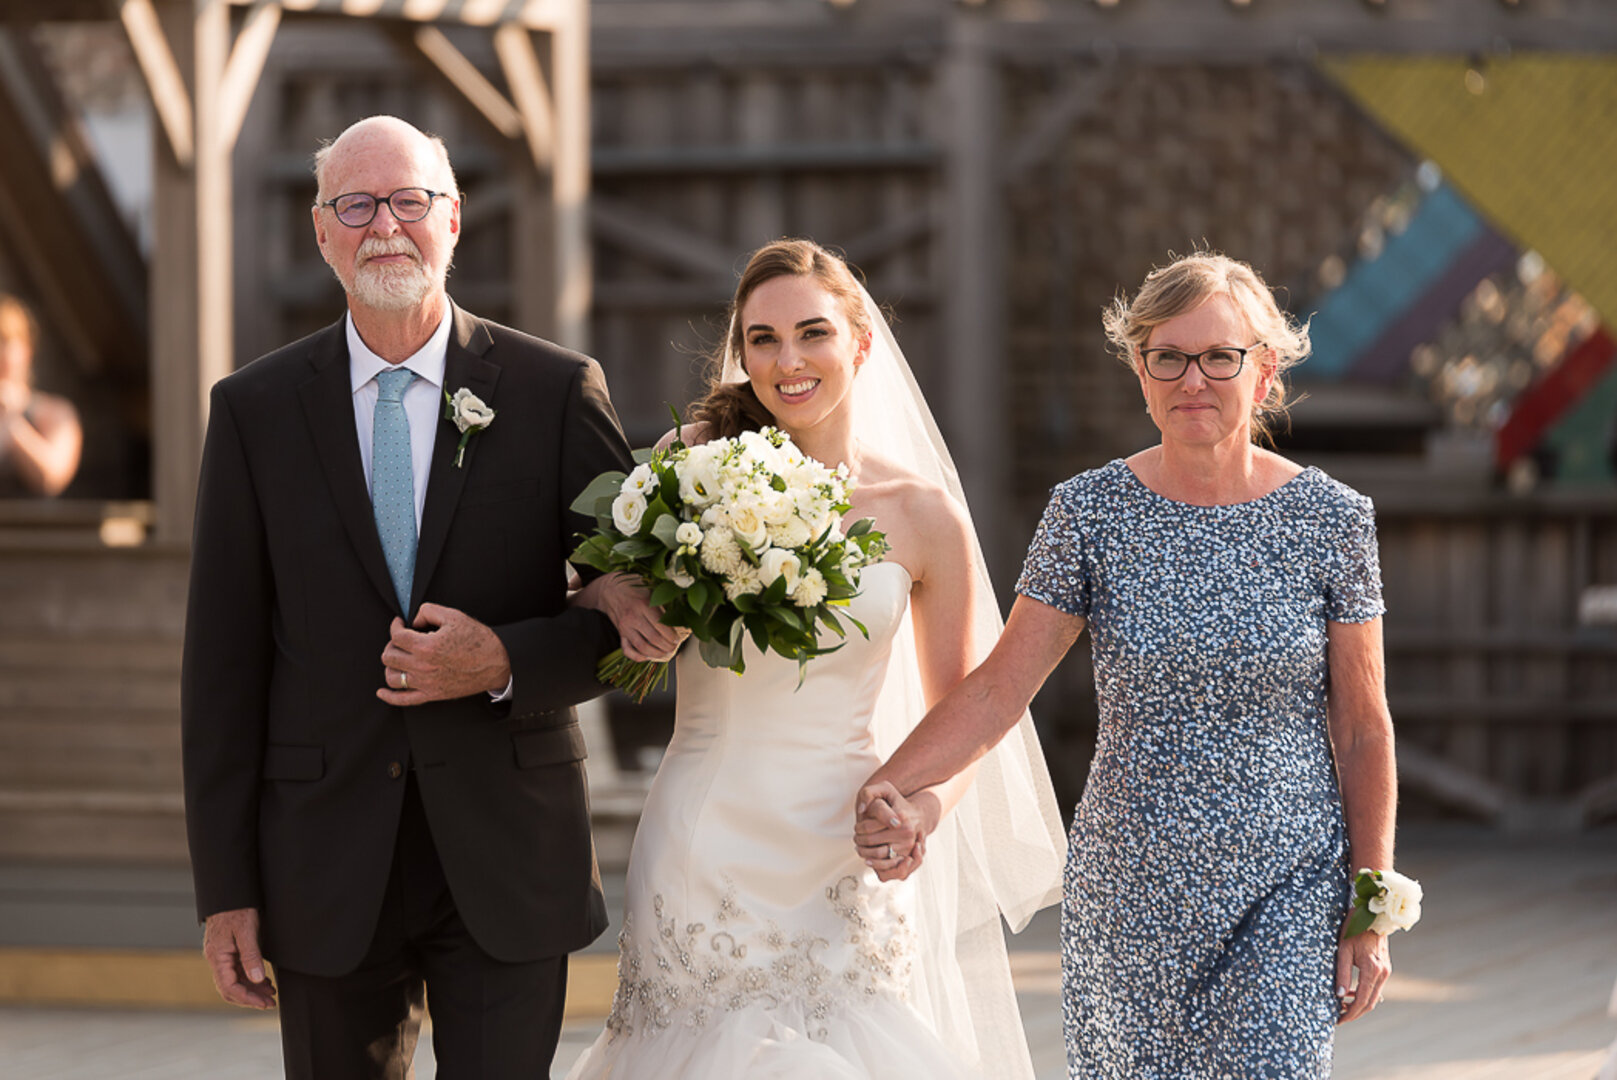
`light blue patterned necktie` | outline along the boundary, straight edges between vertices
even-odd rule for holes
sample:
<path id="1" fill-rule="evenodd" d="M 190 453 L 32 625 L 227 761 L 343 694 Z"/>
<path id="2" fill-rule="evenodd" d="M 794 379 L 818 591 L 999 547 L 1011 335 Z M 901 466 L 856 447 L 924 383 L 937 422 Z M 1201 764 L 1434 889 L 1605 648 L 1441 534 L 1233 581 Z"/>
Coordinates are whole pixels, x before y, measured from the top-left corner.
<path id="1" fill-rule="evenodd" d="M 415 511 L 415 495 L 409 422 L 401 397 L 416 375 L 409 368 L 395 368 L 381 372 L 376 377 L 380 392 L 374 414 L 371 494 L 374 516 L 386 563 L 398 597 L 401 610 L 407 618 L 418 542 Z"/>

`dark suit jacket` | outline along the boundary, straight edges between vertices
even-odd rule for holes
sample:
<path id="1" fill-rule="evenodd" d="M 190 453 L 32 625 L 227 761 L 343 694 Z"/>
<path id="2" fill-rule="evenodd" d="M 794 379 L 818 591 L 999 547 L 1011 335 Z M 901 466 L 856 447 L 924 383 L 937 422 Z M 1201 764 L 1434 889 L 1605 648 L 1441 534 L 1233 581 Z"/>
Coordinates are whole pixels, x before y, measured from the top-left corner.
<path id="1" fill-rule="evenodd" d="M 214 387 L 198 497 L 184 657 L 182 720 L 187 819 L 199 914 L 259 907 L 267 957 L 296 971 L 333 976 L 356 968 L 371 941 L 389 871 L 408 767 L 416 767 L 421 797 L 460 916 L 481 948 L 502 961 L 530 960 L 578 949 L 601 933 L 607 922 L 589 830 L 583 743 L 571 706 L 602 692 L 592 673 L 598 659 L 617 644 L 610 622 L 596 612 L 566 607 L 563 562 L 578 532 L 593 524 L 567 509 L 579 491 L 602 470 L 627 468 L 629 453 L 595 361 L 453 308 L 444 389 L 468 387 L 498 412 L 493 424 L 470 440 L 461 469 L 452 465 L 459 432 L 441 420 L 426 491 L 410 614 L 425 600 L 457 608 L 491 626 L 508 649 L 515 680 L 513 701 L 495 705 L 485 694 L 409 708 L 391 707 L 376 698 L 391 619 L 400 613 L 378 539 L 358 448 L 342 322 L 245 366 Z"/>

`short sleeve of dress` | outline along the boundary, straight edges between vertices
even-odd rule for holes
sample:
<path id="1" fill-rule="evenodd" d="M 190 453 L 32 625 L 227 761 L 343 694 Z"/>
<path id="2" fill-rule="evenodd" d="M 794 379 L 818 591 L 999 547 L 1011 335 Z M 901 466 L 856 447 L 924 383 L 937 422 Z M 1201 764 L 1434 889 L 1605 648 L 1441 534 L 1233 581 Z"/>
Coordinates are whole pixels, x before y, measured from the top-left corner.
<path id="1" fill-rule="evenodd" d="M 1076 477 L 1057 486 L 1042 516 L 1027 553 L 1016 588 L 1018 593 L 1050 605 L 1067 614 L 1085 618 L 1089 617 L 1093 582 L 1091 562 L 1080 510 L 1081 503 L 1079 488 L 1083 477 Z"/>
<path id="2" fill-rule="evenodd" d="M 1344 510 L 1338 535 L 1325 545 L 1325 615 L 1331 621 L 1345 623 L 1366 622 L 1385 613 L 1379 562 L 1374 510 L 1370 499 L 1352 492 L 1351 502 Z"/>

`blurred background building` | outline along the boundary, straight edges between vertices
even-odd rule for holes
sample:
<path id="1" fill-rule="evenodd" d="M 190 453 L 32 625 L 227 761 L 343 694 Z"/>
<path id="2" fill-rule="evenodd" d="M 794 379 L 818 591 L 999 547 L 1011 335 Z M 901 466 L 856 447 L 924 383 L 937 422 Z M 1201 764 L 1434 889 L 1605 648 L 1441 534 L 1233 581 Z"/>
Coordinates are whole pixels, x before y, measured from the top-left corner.
<path id="1" fill-rule="evenodd" d="M 649 444 L 696 394 L 744 253 L 778 235 L 807 235 L 844 250 L 884 304 L 955 453 L 1006 606 L 1023 548 L 1053 483 L 1153 441 L 1133 376 L 1105 351 L 1100 309 L 1171 253 L 1209 246 L 1253 263 L 1314 333 L 1282 451 L 1323 468 L 1377 500 L 1388 601 L 1388 666 L 1408 814 L 1475 818 L 1505 829 L 1580 829 L 1617 816 L 1617 272 L 1617 10 L 1602 0 L 314 0 L 251 4 L 181 0 L 15 0 L 0 10 L 0 289 L 25 297 L 45 325 L 37 381 L 77 402 L 87 430 L 84 463 L 65 500 L 0 504 L 0 917 L 14 938 L 76 944 L 182 944 L 191 933 L 179 791 L 177 681 L 190 511 L 206 387 L 222 373 L 338 317 L 342 299 L 309 228 L 312 149 L 362 115 L 392 112 L 446 138 L 465 194 L 465 227 L 450 292 L 470 310 L 590 351 L 602 361 L 631 442 Z M 639 708 L 611 700 L 594 756 L 608 858 L 622 858 L 641 787 L 672 722 L 668 697 Z M 1087 655 L 1075 650 L 1034 706 L 1065 804 L 1080 793 L 1096 725 Z"/>

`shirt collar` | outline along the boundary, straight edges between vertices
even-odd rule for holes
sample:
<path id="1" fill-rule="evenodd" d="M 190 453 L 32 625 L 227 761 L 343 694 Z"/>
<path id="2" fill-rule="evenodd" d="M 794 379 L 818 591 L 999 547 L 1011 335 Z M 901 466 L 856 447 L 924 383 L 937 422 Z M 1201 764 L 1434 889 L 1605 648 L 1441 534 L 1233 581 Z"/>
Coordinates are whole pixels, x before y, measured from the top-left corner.
<path id="1" fill-rule="evenodd" d="M 382 371 L 397 366 L 407 367 L 439 390 L 443 388 L 448 343 L 452 327 L 452 305 L 446 300 L 442 319 L 433 334 L 421 348 L 400 365 L 391 365 L 372 351 L 363 341 L 354 325 L 351 314 L 345 314 L 345 330 L 350 362 L 351 392 L 355 392 Z"/>

